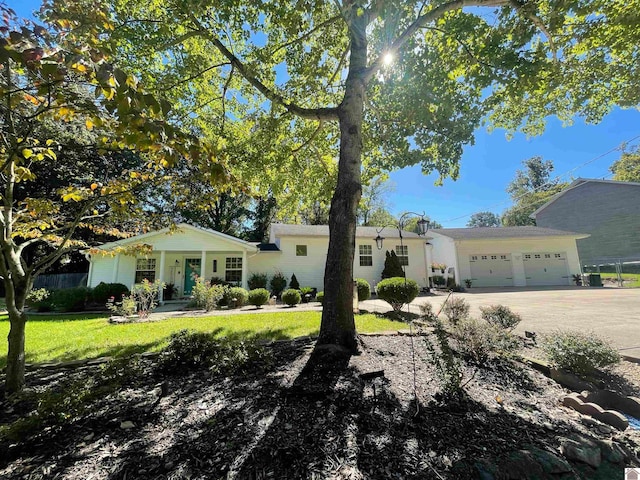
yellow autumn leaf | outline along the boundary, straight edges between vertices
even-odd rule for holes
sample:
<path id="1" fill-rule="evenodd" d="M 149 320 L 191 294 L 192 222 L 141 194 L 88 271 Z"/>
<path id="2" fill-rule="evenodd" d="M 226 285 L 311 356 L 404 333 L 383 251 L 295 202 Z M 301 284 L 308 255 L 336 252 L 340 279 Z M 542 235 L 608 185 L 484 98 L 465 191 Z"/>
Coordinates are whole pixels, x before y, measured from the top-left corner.
<path id="1" fill-rule="evenodd" d="M 22 154 L 25 159 L 28 159 L 34 155 L 34 154 L 33 150 L 27 148 L 22 150 Z"/>
<path id="2" fill-rule="evenodd" d="M 85 123 L 86 127 L 88 130 L 92 130 L 94 126 L 94 124 L 92 120 L 90 119 L 86 119 Z"/>
<path id="3" fill-rule="evenodd" d="M 93 191 L 98 188 L 98 184 L 94 182 L 95 183 L 92 183 L 90 187 L 92 191 Z"/>

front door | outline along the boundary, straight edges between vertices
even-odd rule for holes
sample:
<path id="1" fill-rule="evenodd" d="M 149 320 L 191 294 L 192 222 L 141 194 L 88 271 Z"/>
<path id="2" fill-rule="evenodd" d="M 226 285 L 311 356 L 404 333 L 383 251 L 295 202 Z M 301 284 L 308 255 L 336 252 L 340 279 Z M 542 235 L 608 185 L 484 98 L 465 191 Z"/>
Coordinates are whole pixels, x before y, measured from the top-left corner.
<path id="1" fill-rule="evenodd" d="M 201 258 L 187 258 L 185 261 L 185 266 L 184 270 L 185 274 L 184 279 L 184 295 L 190 295 L 197 278 L 201 273 Z"/>

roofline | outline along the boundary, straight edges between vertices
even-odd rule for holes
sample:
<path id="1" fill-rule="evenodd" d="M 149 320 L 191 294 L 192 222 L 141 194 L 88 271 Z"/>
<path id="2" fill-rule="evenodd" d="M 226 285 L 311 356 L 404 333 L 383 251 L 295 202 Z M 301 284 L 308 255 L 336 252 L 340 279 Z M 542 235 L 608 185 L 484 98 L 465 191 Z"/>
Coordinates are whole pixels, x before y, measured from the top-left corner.
<path id="1" fill-rule="evenodd" d="M 640 183 L 636 182 L 629 182 L 612 180 L 596 179 L 581 178 L 577 178 L 563 190 L 554 195 L 545 203 L 533 212 L 529 217 L 535 219 L 537 214 L 546 208 L 552 203 L 569 191 L 587 183 L 602 183 L 637 186 L 640 187 Z"/>
<path id="2" fill-rule="evenodd" d="M 258 248 L 255 244 L 245 241 L 224 233 L 209 229 L 198 227 L 185 223 L 176 224 L 176 230 L 185 229 L 206 233 L 217 237 L 221 237 L 226 240 L 240 245 L 250 252 Z M 165 228 L 134 236 L 128 238 L 107 243 L 100 246 L 100 248 L 107 248 L 134 243 L 146 238 L 157 235 L 166 234 L 173 230 L 169 227 L 165 227 Z"/>
<path id="3" fill-rule="evenodd" d="M 372 228 L 379 229 L 381 237 L 386 231 L 398 232 L 397 228 L 378 227 L 357 225 L 356 228 L 356 238 L 369 238 L 369 235 L 358 235 L 357 230 L 359 228 Z M 307 233 L 288 233 L 282 234 L 278 233 L 277 237 L 329 237 L 329 233 L 320 235 Z M 270 228 L 270 238 L 271 234 L 275 235 L 274 229 L 278 226 L 297 226 L 320 227 L 328 227 L 328 225 L 307 225 L 293 224 L 273 223 Z M 402 239 L 412 239 L 416 240 L 426 238 L 414 232 L 402 230 Z M 400 238 L 400 236 L 390 236 L 382 238 Z M 268 242 L 272 244 L 276 242 Z"/>
<path id="4" fill-rule="evenodd" d="M 545 237 L 562 238 L 582 239 L 587 238 L 591 236 L 591 234 L 548 234 L 550 235 L 527 236 L 501 237 L 492 237 L 470 238 L 464 238 L 446 237 L 452 239 L 455 241 L 484 241 L 489 240 L 494 241 L 517 240 L 538 240 Z"/>

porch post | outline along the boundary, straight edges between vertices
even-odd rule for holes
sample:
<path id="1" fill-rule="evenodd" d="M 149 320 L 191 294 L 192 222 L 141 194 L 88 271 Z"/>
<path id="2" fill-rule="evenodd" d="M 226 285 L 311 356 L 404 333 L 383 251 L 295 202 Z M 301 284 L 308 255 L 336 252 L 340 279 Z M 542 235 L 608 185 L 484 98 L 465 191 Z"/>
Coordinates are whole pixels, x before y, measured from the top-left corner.
<path id="1" fill-rule="evenodd" d="M 246 250 L 243 249 L 242 254 L 242 277 L 241 282 L 242 288 L 246 289 L 248 288 L 247 279 L 248 266 L 247 265 L 247 254 Z"/>
<path id="2" fill-rule="evenodd" d="M 166 259 L 166 252 L 167 251 L 164 250 L 160 251 L 160 263 L 159 278 L 160 282 L 164 282 L 165 273 Z M 163 304 L 163 289 L 161 285 L 159 288 L 158 296 L 158 300 L 159 304 Z"/>
<path id="3" fill-rule="evenodd" d="M 116 254 L 113 264 L 112 275 L 112 283 L 117 283 L 117 278 L 119 266 L 120 258 L 120 254 Z"/>
<path id="4" fill-rule="evenodd" d="M 206 268 L 206 251 L 203 250 L 201 253 L 201 259 L 200 278 L 202 278 L 206 283 L 206 276 L 205 278 Z"/>

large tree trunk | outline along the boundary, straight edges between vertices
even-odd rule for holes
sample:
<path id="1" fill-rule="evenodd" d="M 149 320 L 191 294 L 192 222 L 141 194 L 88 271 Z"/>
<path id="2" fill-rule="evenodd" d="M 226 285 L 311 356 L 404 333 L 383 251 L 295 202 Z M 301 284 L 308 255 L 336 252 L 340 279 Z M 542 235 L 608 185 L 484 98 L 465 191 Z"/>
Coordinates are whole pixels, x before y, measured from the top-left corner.
<path id="1" fill-rule="evenodd" d="M 20 312 L 9 309 L 10 329 L 8 336 L 8 349 L 6 373 L 5 387 L 7 393 L 13 393 L 22 390 L 25 382 L 25 329 L 27 317 L 24 311 Z"/>
<path id="2" fill-rule="evenodd" d="M 349 72 L 346 82 L 345 96 L 338 109 L 340 129 L 340 153 L 337 186 L 332 200 L 329 218 L 329 227 L 330 237 L 324 277 L 324 304 L 318 345 L 336 345 L 352 353 L 357 352 L 357 343 L 353 311 L 353 267 L 357 208 L 361 195 L 361 172 L 362 132 L 365 86 L 363 76 L 367 60 L 366 19 L 362 16 L 354 15 L 350 29 L 351 33 L 351 46 Z"/>

